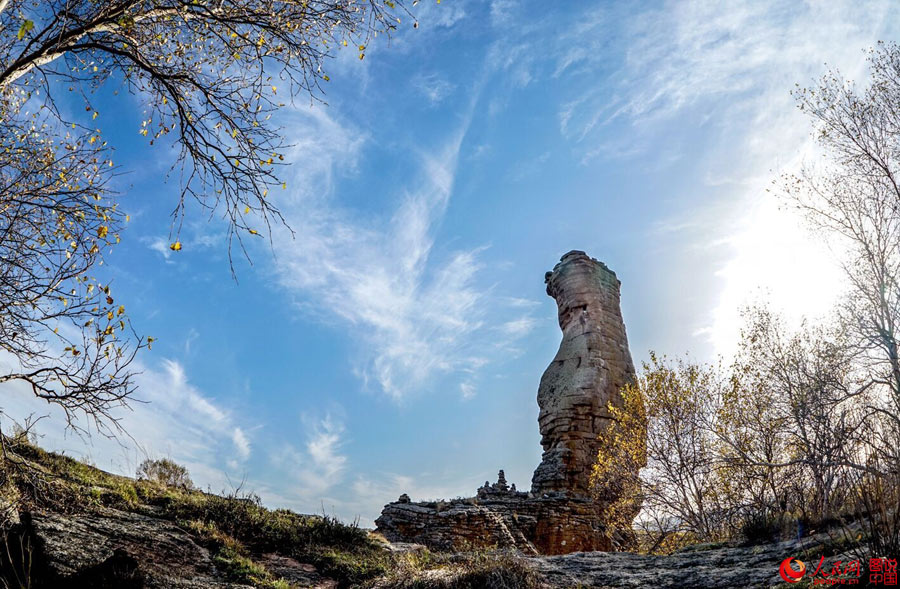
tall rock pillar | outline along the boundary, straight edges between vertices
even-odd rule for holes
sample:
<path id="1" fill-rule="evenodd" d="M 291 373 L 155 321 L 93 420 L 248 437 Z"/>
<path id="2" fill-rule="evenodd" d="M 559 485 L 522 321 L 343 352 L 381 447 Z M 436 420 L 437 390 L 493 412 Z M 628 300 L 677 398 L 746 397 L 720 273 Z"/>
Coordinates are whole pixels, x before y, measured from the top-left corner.
<path id="1" fill-rule="evenodd" d="M 474 498 L 412 503 L 406 494 L 384 507 L 376 528 L 387 540 L 421 543 L 438 550 L 466 550 L 491 547 L 513 547 L 524 552 L 550 555 L 613 549 L 628 541 L 627 537 L 614 537 L 606 527 L 605 504 L 590 497 L 590 477 L 599 447 L 598 436 L 610 423 L 608 404 L 622 404 L 620 388 L 633 379 L 635 374 L 620 310 L 620 284 L 613 272 L 581 251 L 568 252 L 545 278 L 548 294 L 557 301 L 563 338 L 557 355 L 543 374 L 538 392 L 539 424 L 543 449 L 542 461 L 533 474 L 531 493 L 517 491 L 514 485 L 509 485 L 502 469 L 495 484 L 485 483 Z"/>
<path id="2" fill-rule="evenodd" d="M 537 497 L 544 495 L 588 496 L 590 490 L 589 479 L 598 449 L 597 435 L 609 424 L 608 403 L 622 404 L 619 388 L 634 379 L 635 374 L 620 308 L 620 283 L 615 274 L 602 263 L 577 250 L 565 254 L 551 272 L 546 273 L 547 294 L 557 300 L 558 318 L 563 337 L 557 354 L 543 374 L 538 391 L 539 425 L 543 450 L 542 461 L 533 474 L 532 491 Z"/>

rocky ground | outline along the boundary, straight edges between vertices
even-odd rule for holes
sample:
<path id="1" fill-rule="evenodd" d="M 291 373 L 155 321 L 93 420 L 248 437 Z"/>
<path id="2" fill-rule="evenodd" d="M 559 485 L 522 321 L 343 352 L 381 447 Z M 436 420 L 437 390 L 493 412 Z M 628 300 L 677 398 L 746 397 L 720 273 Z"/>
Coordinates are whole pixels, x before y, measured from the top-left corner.
<path id="1" fill-rule="evenodd" d="M 254 586 L 229 580 L 229 573 L 187 531 L 165 519 L 113 509 L 98 509 L 94 513 L 73 515 L 38 513 L 23 518 L 23 524 L 29 531 L 24 541 L 32 560 L 33 582 L 37 586 L 199 589 Z M 769 587 L 784 584 L 777 572 L 781 561 L 788 556 L 800 555 L 827 538 L 810 539 L 748 547 L 699 546 L 668 556 L 652 556 L 623 553 L 590 552 L 556 556 L 516 557 L 536 572 L 537 585 L 549 588 L 602 587 L 700 587 L 708 588 Z M 256 560 L 284 582 L 282 587 L 336 588 L 340 583 L 318 572 L 315 566 L 275 553 L 260 555 Z M 455 569 L 450 558 L 446 564 L 419 571 L 405 581 L 391 580 L 390 575 L 372 581 L 369 586 L 388 587 L 418 586 L 408 582 L 414 576 L 423 587 L 477 587 L 459 581 L 465 568 Z M 424 547 L 413 545 L 385 546 L 395 552 L 421 556 L 428 553 Z"/>
<path id="2" fill-rule="evenodd" d="M 542 575 L 550 587 L 558 588 L 581 587 L 650 587 L 659 588 L 674 587 L 738 588 L 787 586 L 777 572 L 781 563 L 786 557 L 801 555 L 829 540 L 826 536 L 799 541 L 793 541 L 746 547 L 725 547 L 699 546 L 668 556 L 652 556 L 627 553 L 577 553 L 561 556 L 529 558 L 529 560 Z M 842 559 L 846 562 L 850 556 L 828 554 L 829 561 Z"/>

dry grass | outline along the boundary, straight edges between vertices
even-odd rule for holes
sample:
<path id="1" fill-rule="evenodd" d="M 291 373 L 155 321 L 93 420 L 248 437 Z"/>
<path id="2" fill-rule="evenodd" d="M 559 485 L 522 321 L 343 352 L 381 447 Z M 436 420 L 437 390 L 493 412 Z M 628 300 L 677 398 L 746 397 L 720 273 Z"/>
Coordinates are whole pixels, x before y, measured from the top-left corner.
<path id="1" fill-rule="evenodd" d="M 436 555 L 426 551 L 415 553 L 407 553 L 398 557 L 395 562 L 395 568 L 384 578 L 372 584 L 373 589 L 537 589 L 542 587 L 540 576 L 522 559 L 514 554 L 505 552 L 480 552 L 452 555 Z"/>

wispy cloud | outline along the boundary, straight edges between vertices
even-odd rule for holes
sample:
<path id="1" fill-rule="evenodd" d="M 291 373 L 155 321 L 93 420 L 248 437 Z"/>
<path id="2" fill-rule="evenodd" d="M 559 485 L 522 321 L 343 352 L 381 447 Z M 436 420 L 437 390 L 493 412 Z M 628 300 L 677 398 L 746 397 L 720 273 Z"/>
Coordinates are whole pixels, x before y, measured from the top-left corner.
<path id="1" fill-rule="evenodd" d="M 239 485 L 264 497 L 269 505 L 291 507 L 307 513 L 319 511 L 322 503 L 345 478 L 348 458 L 343 449 L 346 434 L 342 421 L 331 413 L 319 418 L 304 416 L 300 421 L 301 443 L 297 444 L 289 440 L 287 432 L 271 432 L 267 439 L 269 464 L 257 469 L 256 476 L 247 477 L 255 447 L 248 432 L 259 429 L 239 420 L 237 414 L 191 384 L 182 363 L 167 358 L 154 369 L 140 364 L 137 379 L 140 402 L 133 402 L 130 410 L 119 411 L 120 423 L 126 434 L 114 439 L 99 435 L 79 437 L 64 429 L 65 421 L 59 411 L 34 397 L 27 388 L 14 382 L 0 385 L 4 415 L 21 423 L 29 415 L 49 417 L 38 422 L 36 429 L 42 447 L 88 458 L 103 469 L 133 476 L 138 464 L 145 458 L 168 457 L 187 467 L 196 485 L 219 492 L 232 490 Z M 342 507 L 343 515 L 352 516 L 359 512 L 354 498 L 328 500 Z M 0 357 L 0 371 L 10 362 Z"/>
<path id="2" fill-rule="evenodd" d="M 569 32 L 551 41 L 548 58 L 555 62 L 554 73 L 575 78 L 587 72 L 602 72 L 602 84 L 586 75 L 582 93 L 563 104 L 558 113 L 562 132 L 572 140 L 608 141 L 604 126 L 617 119 L 626 119 L 635 126 L 623 146 L 634 150 L 636 133 L 642 135 L 640 143 L 647 149 L 657 144 L 648 142 L 658 129 L 647 125 L 667 120 L 699 104 L 707 110 L 692 119 L 700 126 L 704 120 L 731 121 L 733 126 L 741 129 L 749 121 L 762 131 L 769 119 L 758 116 L 763 105 L 765 112 L 791 113 L 789 89 L 810 79 L 825 60 L 862 56 L 861 50 L 872 41 L 871 33 L 881 27 L 890 3 L 875 3 L 863 14 L 853 2 L 812 3 L 789 5 L 776 2 L 736 3 L 725 8 L 719 3 L 691 1 L 665 4 L 662 8 L 634 13 L 627 19 L 611 14 L 612 9 L 599 9 L 576 15 L 574 22 L 563 28 Z M 609 47 L 612 40 L 623 48 L 623 60 L 611 68 Z M 754 152 L 765 153 L 769 145 L 753 145 Z M 833 39 L 841 39 L 851 42 L 835 49 Z M 814 22 L 817 33 L 813 38 L 808 34 Z M 715 116 L 730 111 L 734 117 Z"/>
<path id="3" fill-rule="evenodd" d="M 193 223 L 187 224 L 184 231 L 177 238 L 185 251 L 195 251 L 199 249 L 210 250 L 227 250 L 227 236 L 221 229 L 221 223 Z M 176 238 L 171 238 L 160 236 L 144 237 L 140 239 L 147 247 L 163 256 L 167 263 L 174 263 L 173 255 L 174 253 L 170 246 Z"/>
<path id="4" fill-rule="evenodd" d="M 334 487 L 343 481 L 348 459 L 342 450 L 345 431 L 344 424 L 330 413 L 317 419 L 307 416 L 302 419 L 302 429 L 305 433 L 305 439 L 301 447 L 282 439 L 278 448 L 271 453 L 270 458 L 271 463 L 284 479 L 290 480 L 289 486 L 279 482 L 277 492 L 272 488 L 264 486 L 260 490 L 265 493 L 290 491 L 289 496 L 282 496 L 276 499 L 279 504 L 293 505 L 302 510 L 308 511 L 318 509 L 317 504 L 333 491 Z"/>
<path id="5" fill-rule="evenodd" d="M 251 452 L 251 445 L 244 431 L 239 427 L 234 427 L 232 434 L 232 440 L 236 451 L 239 457 L 243 460 L 249 459 Z"/>
<path id="6" fill-rule="evenodd" d="M 4 412 L 13 419 L 20 420 L 31 414 L 38 416 L 47 415 L 48 419 L 40 421 L 37 430 L 42 437 L 41 443 L 51 449 L 83 450 L 101 467 L 131 475 L 143 458 L 169 457 L 188 467 L 196 483 L 219 490 L 227 487 L 229 474 L 239 476 L 246 462 L 252 455 L 252 446 L 244 425 L 239 424 L 231 411 L 190 383 L 182 364 L 174 359 L 163 359 L 155 368 L 141 363 L 136 366 L 137 400 L 131 403 L 130 409 L 118 411 L 119 423 L 127 435 L 112 439 L 99 435 L 79 439 L 65 429 L 65 420 L 58 409 L 35 398 L 26 388 L 14 382 L 0 385 L 4 398 Z M 79 426 L 89 429 L 90 423 L 82 422 Z"/>
<path id="7" fill-rule="evenodd" d="M 466 119 L 441 147 L 414 155 L 418 171 L 411 175 L 408 189 L 400 189 L 394 194 L 379 195 L 379 200 L 396 203 L 381 215 L 363 217 L 341 206 L 336 193 L 335 169 L 364 157 L 365 136 L 319 111 L 300 111 L 294 128 L 303 130 L 294 142 L 302 146 L 292 156 L 297 175 L 292 184 L 297 187 L 290 204 L 283 210 L 296 235 L 276 234 L 279 257 L 275 268 L 280 284 L 326 321 L 337 319 L 356 334 L 366 361 L 356 369 L 394 399 L 427 388 L 433 376 L 472 372 L 484 364 L 488 346 L 476 345 L 490 338 L 497 301 L 491 298 L 491 285 L 479 285 L 481 248 L 448 251 L 435 245 L 435 237 L 452 193 L 460 147 L 468 126 Z"/>
<path id="8" fill-rule="evenodd" d="M 431 106 L 436 106 L 440 104 L 454 92 L 456 86 L 437 74 L 432 74 L 416 76 L 412 81 L 413 88 L 420 94 L 428 100 Z"/>
<path id="9" fill-rule="evenodd" d="M 502 331 L 511 336 L 518 338 L 523 337 L 532 331 L 536 324 L 536 318 L 528 316 L 509 321 L 501 326 Z"/>
<path id="10" fill-rule="evenodd" d="M 329 487 L 338 481 L 346 466 L 346 457 L 340 453 L 344 428 L 343 424 L 336 422 L 329 414 L 311 429 L 306 445 L 306 450 L 312 462 L 316 479 L 323 481 L 323 484 Z"/>
<path id="11" fill-rule="evenodd" d="M 728 4 L 688 1 L 623 15 L 618 7 L 593 8 L 573 17 L 559 36 L 547 36 L 546 71 L 572 81 L 572 95 L 562 100 L 557 112 L 560 130 L 584 164 L 642 158 L 649 169 L 677 169 L 679 178 L 697 178 L 695 185 L 686 190 L 672 187 L 670 196 L 683 204 L 667 213 L 661 206 L 656 220 L 649 220 L 656 241 L 703 258 L 696 266 L 712 270 L 709 292 L 692 303 L 706 306 L 689 312 L 699 322 L 688 329 L 711 344 L 716 353 L 728 355 L 733 349 L 740 325 L 739 310 L 760 287 L 767 290 L 771 299 L 789 313 L 823 312 L 839 291 L 838 277 L 825 252 L 803 233 L 797 217 L 783 209 L 767 190 L 781 171 L 790 169 L 810 153 L 810 123 L 796 110 L 789 92 L 798 83 L 803 85 L 824 73 L 823 61 L 841 68 L 851 79 L 859 76 L 865 49 L 882 37 L 892 4 L 878 1 L 862 12 L 855 2 L 799 3 L 760 2 Z M 672 292 L 684 291 L 690 271 L 673 276 Z M 611 52 L 621 52 L 621 59 L 611 59 Z M 695 132 L 684 130 L 688 120 Z"/>
<path id="12" fill-rule="evenodd" d="M 456 0 L 452 3 L 448 2 L 443 4 L 426 2 L 417 7 L 415 11 L 421 27 L 426 29 L 434 27 L 437 28 L 448 28 L 452 27 L 464 19 L 467 15 L 469 0 Z"/>
<path id="13" fill-rule="evenodd" d="M 170 242 L 166 239 L 162 237 L 157 237 L 153 238 L 148 238 L 143 240 L 151 250 L 155 251 L 161 255 L 168 262 L 172 253 L 170 247 Z"/>
<path id="14" fill-rule="evenodd" d="M 463 400 L 469 400 L 475 397 L 477 393 L 475 386 L 471 383 L 467 382 L 461 382 L 460 385 L 460 392 Z"/>
<path id="15" fill-rule="evenodd" d="M 511 25 L 515 20 L 521 4 L 513 0 L 492 0 L 490 6 L 490 15 L 493 26 L 498 27 L 505 27 Z"/>
<path id="16" fill-rule="evenodd" d="M 439 475 L 435 473 L 419 473 L 415 476 L 393 473 L 372 473 L 374 474 L 356 477 L 350 485 L 351 497 L 348 501 L 363 514 L 378 514 L 386 502 L 395 501 L 403 493 L 408 494 L 413 501 L 420 501 L 467 496 L 482 483 L 468 472 L 465 477 L 451 476 L 446 473 Z M 373 525 L 372 519 L 361 520 L 364 525 Z"/>

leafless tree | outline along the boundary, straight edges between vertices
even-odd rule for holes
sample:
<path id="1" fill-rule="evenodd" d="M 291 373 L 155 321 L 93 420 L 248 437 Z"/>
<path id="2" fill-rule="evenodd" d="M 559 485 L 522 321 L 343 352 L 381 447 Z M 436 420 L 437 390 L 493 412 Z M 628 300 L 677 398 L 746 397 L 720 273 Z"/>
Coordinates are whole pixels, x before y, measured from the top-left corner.
<path id="1" fill-rule="evenodd" d="M 828 73 L 818 84 L 797 91 L 798 106 L 814 120 L 817 140 L 824 153 L 823 163 L 807 166 L 800 174 L 785 178 L 785 192 L 832 246 L 851 288 L 840 312 L 862 381 L 857 399 L 861 413 L 856 434 L 862 443 L 851 469 L 856 507 L 868 524 L 868 541 L 872 548 L 896 556 L 900 550 L 900 416 L 900 234 L 900 46 L 887 42 L 869 51 L 869 82 L 862 89 L 835 72 Z"/>
<path id="2" fill-rule="evenodd" d="M 130 397 L 134 389 L 130 365 L 137 351 L 152 342 L 134 334 L 122 303 L 115 300 L 108 282 L 95 277 L 105 251 L 117 244 L 125 218 L 109 185 L 118 170 L 99 124 L 105 121 L 93 101 L 99 89 L 137 94 L 146 108 L 140 132 L 148 142 L 176 147 L 172 177 L 181 187 L 175 200 L 162 205 L 173 208 L 172 250 L 180 250 L 178 234 L 189 198 L 227 222 L 229 256 L 234 245 L 246 253 L 244 239 L 265 234 L 273 222 L 284 222 L 269 191 L 283 185 L 277 174 L 284 162 L 282 133 L 270 120 L 280 107 L 297 95 L 317 98 L 328 79 L 326 58 L 338 49 L 355 52 L 363 60 L 367 46 L 379 34 L 388 34 L 408 15 L 402 5 L 388 0 L 0 0 L 0 361 L 13 366 L 0 374 L 0 382 L 21 381 L 36 395 L 63 408 L 71 425 L 80 414 L 101 422 L 114 421 L 111 411 Z M 71 116 L 73 101 L 81 104 Z"/>
<path id="3" fill-rule="evenodd" d="M 873 384 L 885 387 L 884 404 L 873 404 L 870 409 L 900 427 L 900 266 L 900 103 L 900 48 L 893 44 L 882 44 L 869 55 L 871 83 L 862 91 L 835 72 L 829 73 L 815 86 L 796 92 L 799 107 L 811 116 L 816 125 L 816 136 L 827 157 L 823 164 L 807 167 L 798 175 L 784 178 L 785 192 L 833 247 L 852 289 L 842 308 L 844 319 L 855 335 L 855 343 L 866 355 Z"/>
<path id="4" fill-rule="evenodd" d="M 854 365 L 854 349 L 846 345 L 841 326 L 813 327 L 804 324 L 794 331 L 787 330 L 782 319 L 764 307 L 753 307 L 745 312 L 746 326 L 741 338 L 740 349 L 733 371 L 737 391 L 727 403 L 719 438 L 725 443 L 725 453 L 739 470 L 763 469 L 766 493 L 757 497 L 757 504 L 768 504 L 776 514 L 803 512 L 809 521 L 835 516 L 843 506 L 848 483 L 846 476 L 848 468 L 860 467 L 859 436 L 864 420 L 858 402 L 866 392 L 865 379 L 860 377 Z M 743 432 L 752 443 L 740 442 L 735 432 Z"/>

